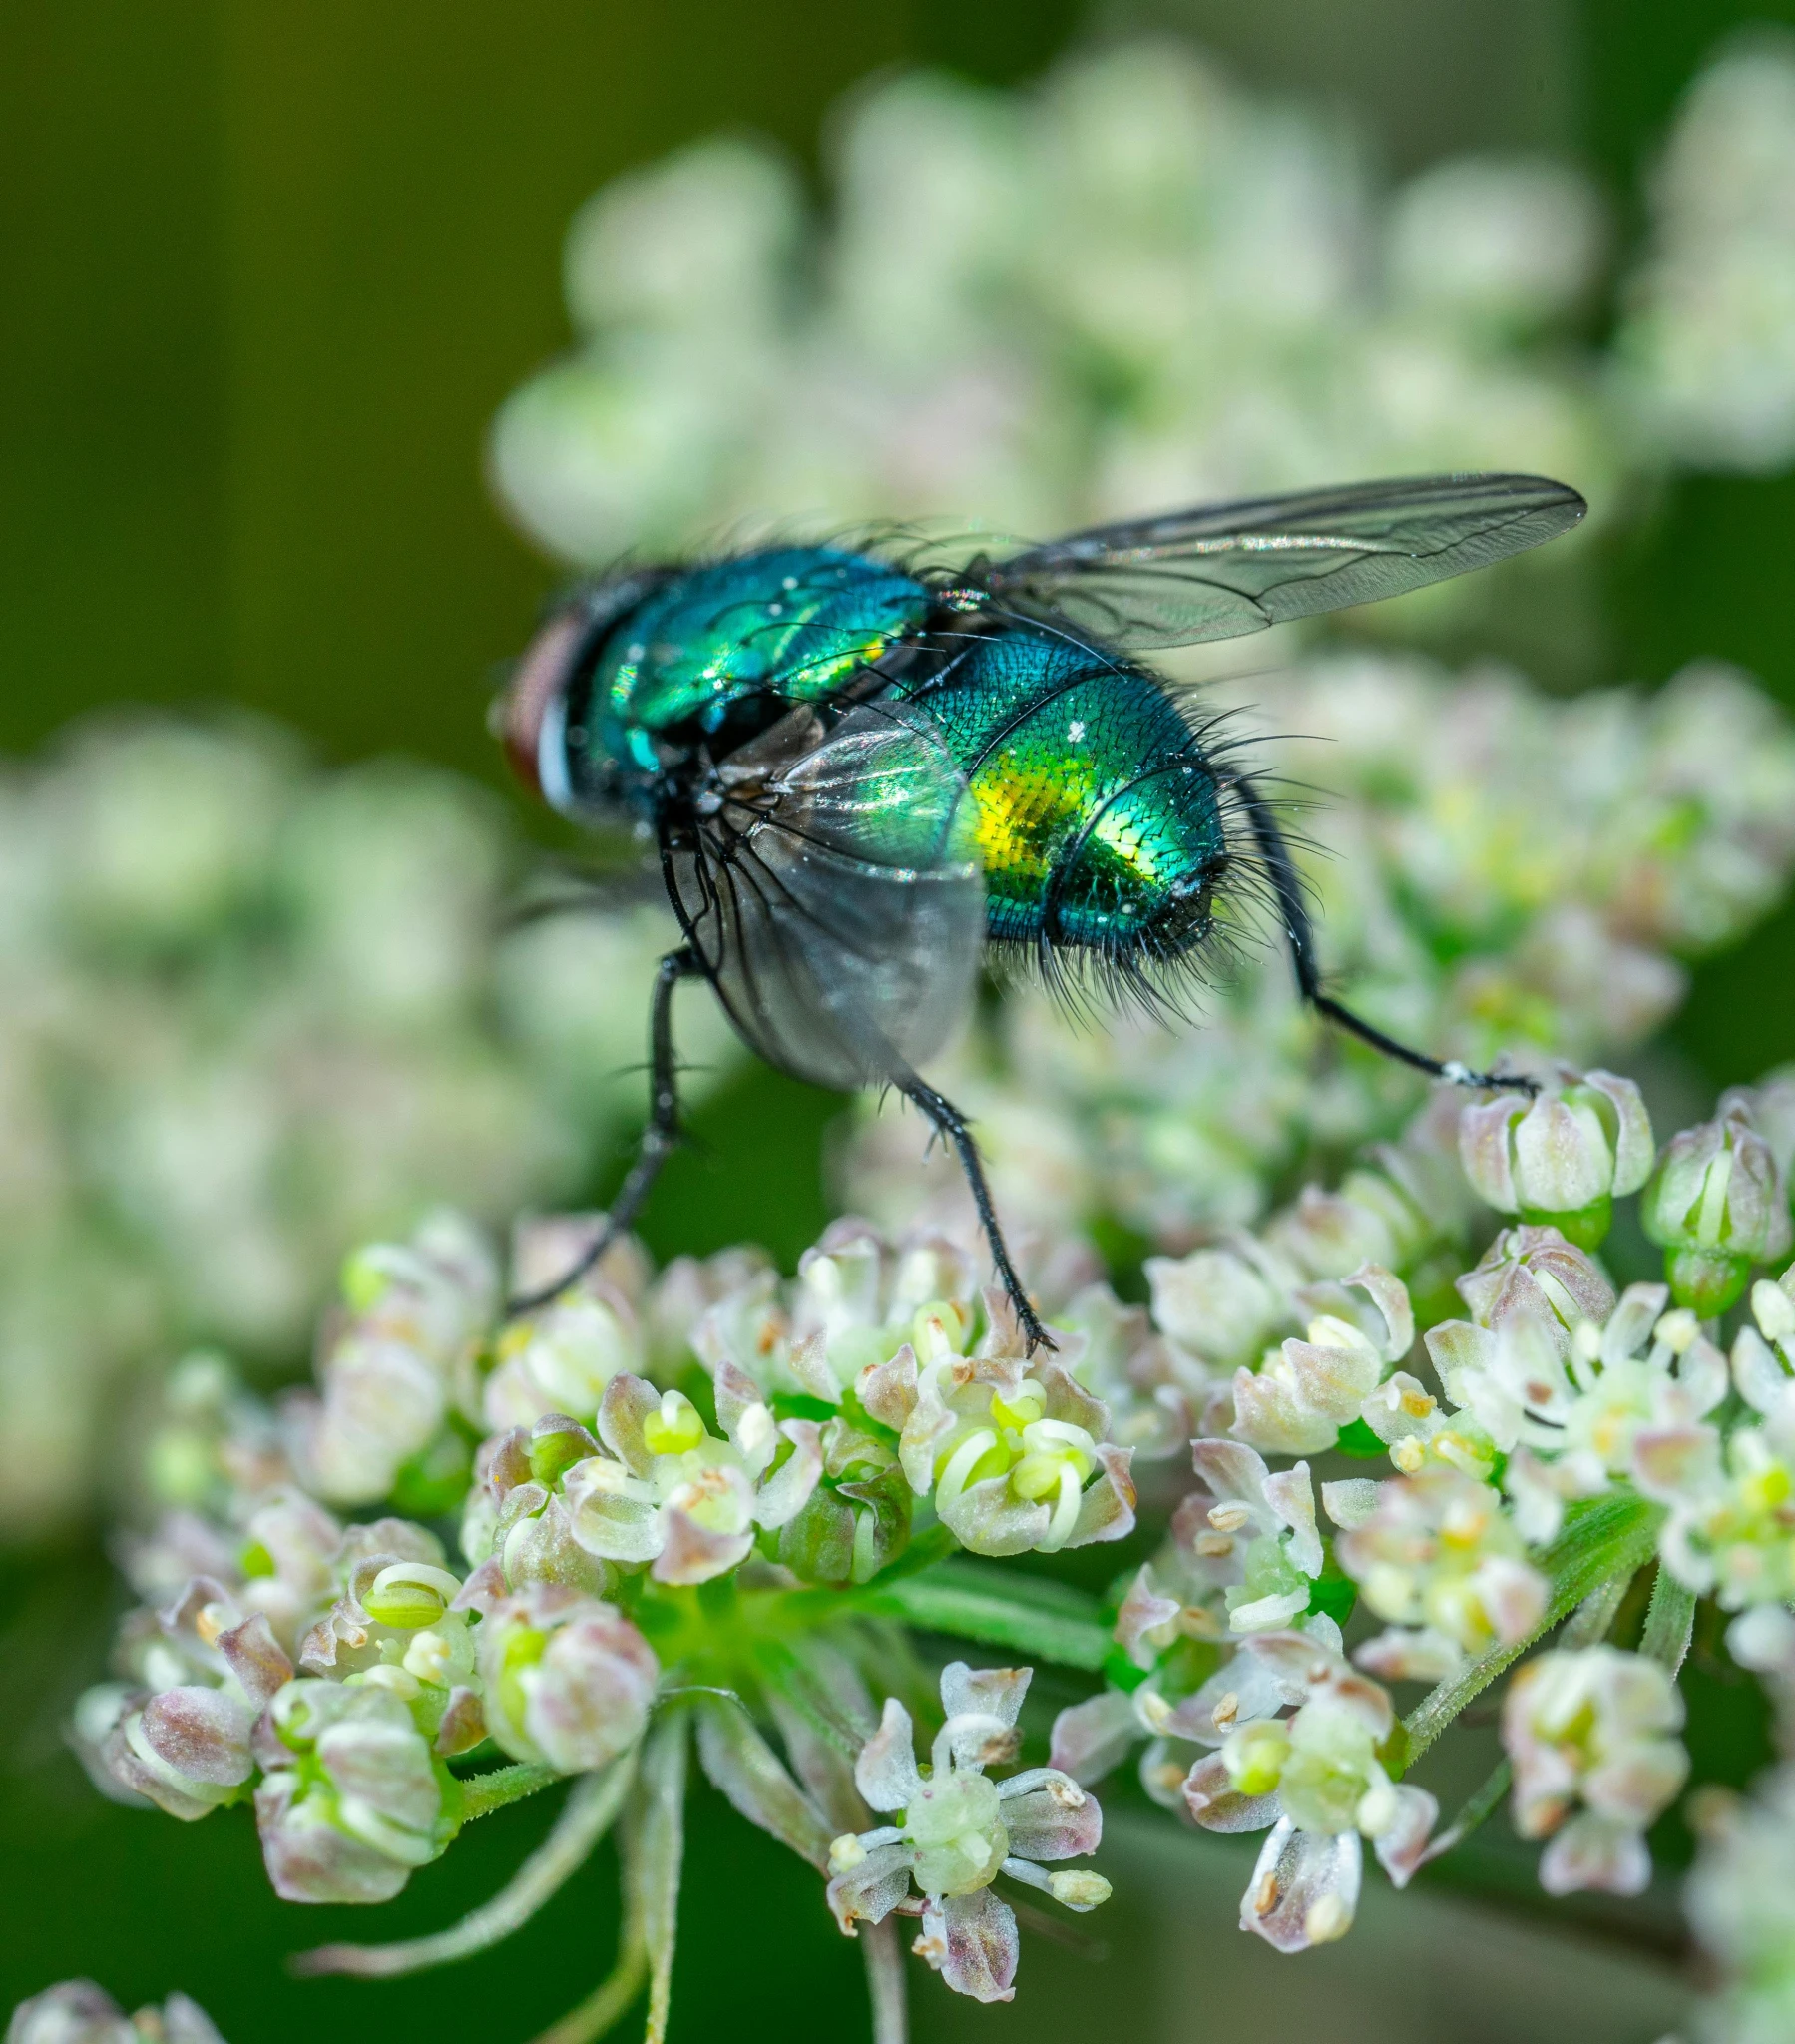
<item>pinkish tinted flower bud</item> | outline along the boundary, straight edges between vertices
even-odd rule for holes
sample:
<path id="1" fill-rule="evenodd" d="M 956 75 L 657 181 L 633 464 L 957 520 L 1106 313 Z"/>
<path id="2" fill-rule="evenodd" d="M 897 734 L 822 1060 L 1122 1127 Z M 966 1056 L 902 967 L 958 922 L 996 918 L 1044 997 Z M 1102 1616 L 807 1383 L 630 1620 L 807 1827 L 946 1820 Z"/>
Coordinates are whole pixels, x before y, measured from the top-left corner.
<path id="1" fill-rule="evenodd" d="M 541 1762 L 569 1774 L 599 1769 L 641 1739 L 660 1675 L 658 1659 L 636 1628 L 614 1607 L 555 1585 L 537 1584 L 494 1605 L 480 1625 L 477 1643 L 488 1728 L 501 1746 L 518 1760 Z"/>
<path id="2" fill-rule="evenodd" d="M 1790 1247 L 1791 1227 L 1786 1193 L 1769 1146 L 1736 1103 L 1727 1115 L 1678 1133 L 1665 1147 L 1641 1203 L 1641 1219 L 1646 1237 L 1664 1247 L 1666 1276 L 1676 1301 L 1707 1319 L 1725 1311 L 1744 1291 L 1753 1265 L 1780 1258 Z"/>
<path id="3" fill-rule="evenodd" d="M 381 1685 L 300 1678 L 283 1686 L 255 1732 L 257 1756 L 267 1771 L 254 1796 L 257 1824 L 269 1880 L 283 1900 L 364 1902 L 388 1899 L 403 1887 L 411 1871 L 440 1855 L 459 1825 L 460 1790 L 399 1697 Z"/>
<path id="4" fill-rule="evenodd" d="M 1557 1330 L 1567 1339 L 1571 1330 L 1583 1321 L 1604 1325 L 1617 1303 L 1613 1287 L 1592 1260 L 1553 1227 L 1527 1225 L 1502 1232 L 1493 1242 L 1476 1268 L 1455 1281 L 1475 1323 L 1494 1330 L 1519 1313 Z"/>
<path id="5" fill-rule="evenodd" d="M 1529 1223 L 1555 1226 L 1571 1244 L 1589 1251 L 1598 1246 L 1610 1226 L 1612 1198 L 1636 1191 L 1651 1171 L 1652 1133 L 1638 1088 L 1629 1080 L 1598 1070 L 1581 1076 L 1567 1071 L 1558 1083 L 1530 1099 L 1509 1094 L 1467 1107 L 1460 1122 L 1460 1155 L 1466 1175 L 1481 1198 L 1500 1213 L 1520 1214 Z"/>

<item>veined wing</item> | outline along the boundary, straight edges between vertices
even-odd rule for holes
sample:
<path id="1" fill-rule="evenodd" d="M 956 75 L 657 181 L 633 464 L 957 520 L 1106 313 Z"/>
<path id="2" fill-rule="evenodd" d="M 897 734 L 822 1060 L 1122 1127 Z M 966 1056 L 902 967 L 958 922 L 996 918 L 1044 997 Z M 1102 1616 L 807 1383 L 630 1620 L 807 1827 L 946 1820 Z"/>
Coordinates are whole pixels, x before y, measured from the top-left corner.
<path id="1" fill-rule="evenodd" d="M 967 578 L 1004 604 L 1131 651 L 1241 636 L 1290 619 L 1391 597 L 1490 564 L 1562 534 L 1579 522 L 1587 506 L 1576 490 L 1543 477 L 1506 474 L 1474 474 L 1377 481 L 1205 507 L 1086 530 L 992 564 L 976 563 Z"/>
<path id="2" fill-rule="evenodd" d="M 830 730 L 802 708 L 726 762 L 721 809 L 672 856 L 677 905 L 698 957 L 741 1036 L 769 1062 L 813 1083 L 849 1090 L 901 1076 L 938 1054 L 971 1010 L 984 938 L 983 886 L 965 781 L 935 725 L 916 707 L 885 699 L 853 710 Z"/>

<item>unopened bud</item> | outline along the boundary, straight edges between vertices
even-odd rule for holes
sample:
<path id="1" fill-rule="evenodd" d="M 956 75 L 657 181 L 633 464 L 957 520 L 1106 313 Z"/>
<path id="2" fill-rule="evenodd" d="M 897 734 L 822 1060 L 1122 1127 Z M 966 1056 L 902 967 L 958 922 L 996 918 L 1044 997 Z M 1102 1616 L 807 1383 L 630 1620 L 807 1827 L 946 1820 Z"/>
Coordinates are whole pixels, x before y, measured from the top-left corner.
<path id="1" fill-rule="evenodd" d="M 1641 1221 L 1647 1237 L 1664 1248 L 1666 1276 L 1677 1303 L 1706 1319 L 1726 1311 L 1745 1289 L 1753 1264 L 1772 1260 L 1787 1252 L 1791 1238 L 1790 1217 L 1779 1174 L 1768 1144 L 1738 1112 L 1678 1133 L 1666 1146 L 1641 1203 Z"/>
<path id="2" fill-rule="evenodd" d="M 1068 1907 L 1081 1912 L 1097 1907 L 1110 1898 L 1113 1891 L 1111 1883 L 1104 1877 L 1092 1871 L 1072 1870 L 1049 1874 L 1049 1890 L 1053 1897 Z"/>
<path id="3" fill-rule="evenodd" d="M 1569 1074 L 1528 1101 L 1509 1094 L 1466 1108 L 1460 1122 L 1460 1161 L 1477 1194 L 1500 1213 L 1518 1213 L 1529 1223 L 1554 1226 L 1576 1247 L 1593 1250 L 1610 1227 L 1612 1198 L 1637 1190 L 1650 1170 L 1653 1146 L 1649 1120 L 1634 1082 L 1602 1072 Z"/>
<path id="4" fill-rule="evenodd" d="M 604 1766 L 640 1740 L 659 1679 L 658 1661 L 639 1631 L 613 1606 L 556 1585 L 535 1584 L 495 1605 L 478 1628 L 477 1645 L 488 1727 L 497 1743 L 518 1760 L 544 1762 L 564 1773 L 585 1772 Z"/>

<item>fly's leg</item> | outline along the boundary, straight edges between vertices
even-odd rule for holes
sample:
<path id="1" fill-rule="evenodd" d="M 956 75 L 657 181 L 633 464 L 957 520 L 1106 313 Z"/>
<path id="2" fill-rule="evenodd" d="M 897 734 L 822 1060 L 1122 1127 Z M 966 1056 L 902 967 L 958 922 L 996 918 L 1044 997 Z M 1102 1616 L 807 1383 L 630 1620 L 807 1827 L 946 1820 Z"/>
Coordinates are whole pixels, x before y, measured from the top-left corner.
<path id="1" fill-rule="evenodd" d="M 1313 930 L 1294 863 L 1268 802 L 1246 776 L 1236 776 L 1232 782 L 1244 809 L 1274 894 L 1290 947 L 1295 976 L 1303 998 L 1318 1013 L 1384 1055 L 1438 1078 L 1469 1088 L 1515 1090 L 1533 1094 L 1539 1090 L 1535 1082 L 1522 1076 L 1477 1072 L 1456 1059 L 1442 1061 L 1390 1037 L 1328 995 L 1322 988 Z"/>
<path id="2" fill-rule="evenodd" d="M 673 991 L 681 979 L 700 975 L 702 969 L 690 946 L 682 946 L 661 958 L 653 993 L 651 1011 L 651 1107 L 635 1161 L 611 1207 L 602 1230 L 581 1258 L 549 1285 L 507 1302 L 506 1318 L 512 1318 L 547 1304 L 592 1269 L 618 1239 L 634 1225 L 666 1161 L 680 1141 L 676 1063 L 672 1028 Z"/>
<path id="3" fill-rule="evenodd" d="M 1031 1355 L 1039 1348 L 1057 1349 L 1035 1310 L 1015 1269 L 1002 1232 L 970 1125 L 958 1108 L 912 1073 L 894 1077 L 892 1083 L 927 1116 L 943 1139 L 954 1149 L 970 1190 L 1002 1284 L 1014 1309 Z"/>

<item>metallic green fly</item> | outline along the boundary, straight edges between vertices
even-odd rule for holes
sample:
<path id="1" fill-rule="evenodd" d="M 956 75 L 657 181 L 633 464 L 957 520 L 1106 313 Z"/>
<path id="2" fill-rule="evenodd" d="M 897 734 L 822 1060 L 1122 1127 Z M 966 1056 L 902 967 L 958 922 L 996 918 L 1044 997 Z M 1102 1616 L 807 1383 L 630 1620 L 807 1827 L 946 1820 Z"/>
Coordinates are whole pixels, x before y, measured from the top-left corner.
<path id="1" fill-rule="evenodd" d="M 918 1074 L 964 1021 L 988 950 L 1029 964 L 1074 998 L 1132 998 L 1171 1014 L 1217 936 L 1217 905 L 1231 888 L 1264 897 L 1287 935 L 1300 992 L 1317 1011 L 1385 1054 L 1462 1085 L 1509 1084 L 1396 1043 L 1325 993 L 1301 885 L 1271 803 L 1214 727 L 1138 655 L 1393 596 L 1494 562 L 1568 531 L 1587 508 L 1575 490 L 1540 477 L 1494 474 L 1386 481 L 1202 508 L 1081 532 L 1049 544 L 947 566 L 866 547 L 773 545 L 685 565 L 627 569 L 577 589 L 554 609 L 499 706 L 503 736 L 520 774 L 565 815 L 638 824 L 653 843 L 683 940 L 662 960 L 651 1012 L 651 1114 L 636 1161 L 588 1257 L 522 1311 L 571 1283 L 637 1216 L 679 1130 L 671 994 L 683 977 L 707 979 L 745 1042 L 777 1068 L 831 1088 L 891 1085 L 916 1104 L 959 1155 L 1000 1276 L 1031 1348 L 1047 1339 L 1007 1252 L 967 1119 Z"/>

